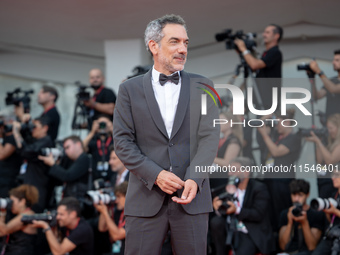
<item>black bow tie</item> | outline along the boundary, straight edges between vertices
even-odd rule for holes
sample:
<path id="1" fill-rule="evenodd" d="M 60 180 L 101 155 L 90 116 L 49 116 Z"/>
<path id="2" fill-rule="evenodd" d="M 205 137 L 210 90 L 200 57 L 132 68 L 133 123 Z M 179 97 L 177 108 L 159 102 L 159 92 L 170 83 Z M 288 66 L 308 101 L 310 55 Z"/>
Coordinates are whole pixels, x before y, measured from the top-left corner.
<path id="1" fill-rule="evenodd" d="M 159 81 L 162 86 L 168 81 L 169 81 L 177 85 L 179 82 L 179 75 L 177 71 L 176 73 L 170 76 L 166 76 L 166 75 L 161 73 L 159 77 Z"/>

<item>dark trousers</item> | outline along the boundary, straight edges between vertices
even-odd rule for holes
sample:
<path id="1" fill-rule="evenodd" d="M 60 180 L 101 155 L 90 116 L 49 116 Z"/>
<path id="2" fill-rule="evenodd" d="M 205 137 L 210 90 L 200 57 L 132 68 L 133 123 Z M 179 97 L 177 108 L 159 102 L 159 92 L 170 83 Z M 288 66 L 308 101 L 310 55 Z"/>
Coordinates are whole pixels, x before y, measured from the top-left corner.
<path id="1" fill-rule="evenodd" d="M 144 217 L 126 216 L 126 232 L 125 255 L 154 255 L 161 254 L 162 246 L 169 229 L 171 232 L 171 237 L 172 249 L 175 254 L 205 255 L 207 247 L 208 213 L 194 215 L 190 215 L 186 213 L 180 204 L 174 203 L 168 195 L 161 209 L 154 217 Z"/>
<path id="2" fill-rule="evenodd" d="M 212 239 L 214 243 L 216 250 L 216 255 L 223 255 L 227 254 L 229 247 L 226 246 L 226 238 L 227 234 L 226 225 L 226 218 L 217 216 L 211 219 L 210 226 Z M 235 255 L 255 255 L 258 251 L 258 250 L 255 244 L 251 239 L 249 235 L 241 232 L 235 231 L 232 244 L 233 246 L 233 250 L 235 251 Z"/>

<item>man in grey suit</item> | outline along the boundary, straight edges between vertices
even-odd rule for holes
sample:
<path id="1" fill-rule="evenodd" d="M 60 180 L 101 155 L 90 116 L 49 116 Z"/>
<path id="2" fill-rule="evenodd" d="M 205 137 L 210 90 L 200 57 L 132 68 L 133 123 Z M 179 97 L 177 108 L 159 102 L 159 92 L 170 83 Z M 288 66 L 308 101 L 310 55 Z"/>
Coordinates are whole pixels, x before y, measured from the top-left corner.
<path id="1" fill-rule="evenodd" d="M 147 74 L 125 81 L 120 86 L 114 114 L 114 142 L 116 154 L 131 172 L 127 194 L 125 211 L 126 219 L 126 245 L 125 254 L 160 254 L 165 236 L 170 228 L 173 251 L 177 254 L 206 254 L 208 219 L 208 213 L 213 210 L 207 173 L 195 174 L 195 167 L 210 166 L 217 152 L 219 136 L 219 127 L 213 127 L 213 119 L 218 119 L 218 111 L 212 100 L 207 100 L 207 115 L 201 115 L 201 98 L 202 90 L 198 89 L 202 84 L 212 85 L 211 81 L 201 76 L 184 72 L 183 70 L 187 55 L 188 38 L 184 21 L 181 17 L 174 15 L 167 15 L 149 23 L 145 32 L 145 43 L 154 60 L 154 66 Z"/>

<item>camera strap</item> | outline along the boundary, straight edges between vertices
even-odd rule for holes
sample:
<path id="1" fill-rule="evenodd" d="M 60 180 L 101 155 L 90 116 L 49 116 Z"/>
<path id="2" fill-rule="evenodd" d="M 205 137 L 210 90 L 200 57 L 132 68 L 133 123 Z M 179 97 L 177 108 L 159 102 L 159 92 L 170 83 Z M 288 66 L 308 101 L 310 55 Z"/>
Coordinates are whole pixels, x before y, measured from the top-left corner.
<path id="1" fill-rule="evenodd" d="M 95 102 L 97 97 L 104 88 L 103 84 L 96 92 L 93 97 L 93 99 Z"/>

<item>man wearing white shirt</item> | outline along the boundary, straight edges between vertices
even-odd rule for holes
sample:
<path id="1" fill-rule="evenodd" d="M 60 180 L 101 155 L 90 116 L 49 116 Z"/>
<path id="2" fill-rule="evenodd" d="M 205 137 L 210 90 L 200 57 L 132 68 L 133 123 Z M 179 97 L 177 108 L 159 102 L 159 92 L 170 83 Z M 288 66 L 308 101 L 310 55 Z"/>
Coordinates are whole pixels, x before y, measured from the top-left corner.
<path id="1" fill-rule="evenodd" d="M 237 255 L 254 255 L 259 252 L 265 254 L 269 254 L 273 249 L 272 231 L 268 216 L 269 195 L 265 185 L 260 182 L 249 178 L 250 172 L 244 171 L 245 167 L 251 166 L 251 159 L 243 157 L 238 157 L 231 161 L 231 166 L 236 168 L 236 172 L 230 172 L 228 176 L 236 176 L 241 179 L 234 194 L 234 201 L 227 201 L 228 207 L 223 215 L 220 214 L 221 210 L 221 206 L 223 202 L 218 196 L 213 199 L 213 206 L 217 215 L 210 222 L 211 235 L 216 248 L 216 255 L 228 254 L 227 249 L 233 249 Z M 232 223 L 236 228 L 232 240 L 231 247 L 226 247 L 226 239 L 228 231 L 232 231 Z M 233 221 L 226 229 L 226 221 L 230 217 Z M 226 187 L 228 191 L 231 188 Z"/>
<path id="2" fill-rule="evenodd" d="M 145 31 L 145 41 L 147 49 L 153 55 L 154 67 L 148 73 L 128 80 L 120 85 L 114 116 L 114 144 L 116 154 L 132 174 L 130 176 L 125 208 L 126 222 L 126 255 L 145 254 L 160 254 L 164 239 L 170 228 L 172 247 L 175 254 L 206 254 L 208 219 L 208 213 L 212 211 L 209 181 L 206 174 L 198 176 L 192 170 L 196 166 L 211 166 L 217 152 L 219 136 L 219 127 L 213 127 L 213 119 L 218 119 L 218 110 L 211 98 L 207 99 L 207 115 L 201 115 L 201 104 L 202 90 L 196 88 L 200 85 L 197 80 L 213 86 L 212 82 L 201 76 L 183 71 L 187 56 L 187 50 L 189 39 L 187 34 L 184 20 L 176 15 L 167 15 L 150 22 Z"/>

